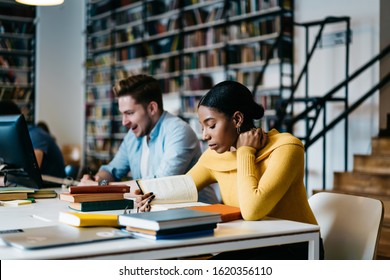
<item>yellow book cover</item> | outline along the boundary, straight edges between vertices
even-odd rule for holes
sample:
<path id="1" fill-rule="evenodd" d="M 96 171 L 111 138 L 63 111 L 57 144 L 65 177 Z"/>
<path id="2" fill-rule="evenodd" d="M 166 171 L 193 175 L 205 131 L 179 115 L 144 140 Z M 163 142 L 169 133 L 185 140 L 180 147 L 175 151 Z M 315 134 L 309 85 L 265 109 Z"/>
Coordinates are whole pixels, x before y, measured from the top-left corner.
<path id="1" fill-rule="evenodd" d="M 0 202 L 1 205 L 5 206 L 9 206 L 14 207 L 22 205 L 31 204 L 32 202 L 32 201 L 27 199 L 19 200 L 20 199 L 16 200 L 4 201 Z"/>
<path id="2" fill-rule="evenodd" d="M 79 227 L 103 226 L 119 227 L 118 220 L 118 215 L 114 214 L 108 214 L 90 213 L 68 212 L 59 212 L 59 221 L 66 224 Z"/>

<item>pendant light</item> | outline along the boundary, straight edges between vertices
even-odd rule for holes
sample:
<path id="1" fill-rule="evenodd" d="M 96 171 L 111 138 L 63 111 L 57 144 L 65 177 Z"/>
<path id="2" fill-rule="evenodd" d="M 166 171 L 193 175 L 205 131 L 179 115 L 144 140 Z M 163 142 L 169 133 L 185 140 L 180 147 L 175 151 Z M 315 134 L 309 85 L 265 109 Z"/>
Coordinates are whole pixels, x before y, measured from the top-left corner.
<path id="1" fill-rule="evenodd" d="M 64 0 L 14 0 L 19 3 L 28 5 L 43 6 L 51 6 L 63 4 Z"/>

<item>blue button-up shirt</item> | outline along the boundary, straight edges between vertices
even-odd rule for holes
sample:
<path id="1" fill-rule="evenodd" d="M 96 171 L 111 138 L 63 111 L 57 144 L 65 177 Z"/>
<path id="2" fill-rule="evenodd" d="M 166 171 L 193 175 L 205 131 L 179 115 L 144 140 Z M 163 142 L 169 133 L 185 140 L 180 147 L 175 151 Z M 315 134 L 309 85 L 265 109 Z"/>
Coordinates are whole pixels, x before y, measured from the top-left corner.
<path id="1" fill-rule="evenodd" d="M 184 174 L 197 162 L 202 152 L 198 138 L 190 126 L 183 120 L 165 111 L 164 112 L 150 134 L 150 139 L 148 143 L 149 148 L 148 173 L 146 176 L 141 176 L 141 167 L 142 145 L 143 137 L 137 138 L 133 132 L 129 131 L 121 144 L 117 153 L 109 164 L 101 166 L 100 170 L 104 170 L 110 172 L 117 181 L 124 177 L 130 172 L 133 179 L 150 178 L 154 178 Z M 212 187 L 210 186 L 203 189 L 199 193 L 198 200 L 207 203 L 218 203 L 218 199 Z"/>
<path id="2" fill-rule="evenodd" d="M 185 174 L 197 161 L 201 154 L 200 145 L 195 133 L 189 125 L 181 119 L 165 111 L 164 112 L 150 134 L 150 139 L 148 143 L 149 149 L 148 170 L 148 174 L 142 177 L 140 168 L 142 152 L 142 137 L 137 138 L 130 130 L 126 135 L 116 155 L 110 163 L 101 167 L 101 169 L 110 172 L 116 180 L 119 180 L 127 175 L 130 170 L 133 179 L 162 177 L 181 174 Z"/>

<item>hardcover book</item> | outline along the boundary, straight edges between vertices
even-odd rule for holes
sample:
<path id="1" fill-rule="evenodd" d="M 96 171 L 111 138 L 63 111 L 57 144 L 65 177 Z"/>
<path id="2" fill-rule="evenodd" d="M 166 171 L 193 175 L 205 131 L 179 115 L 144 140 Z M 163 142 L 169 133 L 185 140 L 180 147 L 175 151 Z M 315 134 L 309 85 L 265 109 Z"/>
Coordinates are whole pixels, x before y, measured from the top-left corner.
<path id="1" fill-rule="evenodd" d="M 135 234 L 141 234 L 146 236 L 150 236 L 149 238 L 155 239 L 172 238 L 176 238 L 176 237 L 195 234 L 199 232 L 213 232 L 213 230 L 217 227 L 217 223 L 211 223 L 209 224 L 205 224 L 185 227 L 161 230 L 149 230 L 133 227 L 126 227 L 126 230 Z"/>
<path id="2" fill-rule="evenodd" d="M 226 222 L 235 220 L 242 219 L 240 208 L 223 204 L 209 204 L 211 205 L 189 207 L 189 209 L 203 211 L 221 214 L 221 218 L 222 222 Z"/>
<path id="3" fill-rule="evenodd" d="M 198 230 L 189 232 L 177 233 L 166 235 L 154 235 L 146 234 L 138 232 L 132 232 L 133 237 L 139 237 L 151 239 L 156 240 L 171 239 L 188 238 L 192 238 L 204 236 L 211 235 L 214 233 L 214 229 L 207 229 L 205 230 Z"/>
<path id="4" fill-rule="evenodd" d="M 130 192 L 130 186 L 126 185 L 109 185 L 107 186 L 70 186 L 68 190 L 70 194 L 89 193 L 125 193 Z"/>
<path id="5" fill-rule="evenodd" d="M 103 226 L 115 227 L 119 227 L 118 220 L 118 216 L 114 214 L 108 214 L 90 213 L 68 212 L 59 212 L 59 222 L 74 226 L 80 227 Z"/>
<path id="6" fill-rule="evenodd" d="M 98 201 L 76 202 L 70 202 L 68 206 L 70 208 L 74 210 L 85 212 L 92 211 L 118 210 L 127 208 L 128 209 L 133 209 L 134 207 L 134 201 L 129 199 L 123 199 L 119 200 Z"/>
<path id="7" fill-rule="evenodd" d="M 7 187 L 0 187 L 0 193 L 32 193 L 36 190 L 33 189 L 21 186 L 13 187 L 5 186 Z"/>
<path id="8" fill-rule="evenodd" d="M 18 199 L 20 200 L 27 199 L 27 193 L 22 192 L 19 192 L 15 193 L 0 193 L 0 200 L 5 200 L 3 201 L 10 200 L 14 200 Z"/>
<path id="9" fill-rule="evenodd" d="M 79 194 L 61 193 L 60 195 L 60 199 L 65 201 L 72 202 L 79 202 L 98 201 L 119 200 L 120 200 L 124 198 L 123 193 L 85 193 Z"/>
<path id="10" fill-rule="evenodd" d="M 0 187 L 0 200 L 6 201 L 13 200 L 24 200 L 28 198 L 28 194 L 33 193 L 34 193 L 34 189 L 29 188 L 20 186 L 16 187 L 10 187 L 6 186 L 8 187 Z"/>
<path id="11" fill-rule="evenodd" d="M 53 198 L 57 197 L 57 192 L 55 190 L 45 189 L 41 189 L 37 190 L 34 190 L 36 191 L 32 193 L 28 193 L 28 197 L 35 198 Z"/>
<path id="12" fill-rule="evenodd" d="M 178 208 L 164 211 L 146 212 L 130 214 L 122 214 L 118 216 L 118 221 L 120 225 L 134 227 L 144 229 L 153 230 L 157 230 L 178 228 L 221 222 L 221 215 L 217 213 L 210 213 L 202 211 L 192 210 L 185 208 Z"/>

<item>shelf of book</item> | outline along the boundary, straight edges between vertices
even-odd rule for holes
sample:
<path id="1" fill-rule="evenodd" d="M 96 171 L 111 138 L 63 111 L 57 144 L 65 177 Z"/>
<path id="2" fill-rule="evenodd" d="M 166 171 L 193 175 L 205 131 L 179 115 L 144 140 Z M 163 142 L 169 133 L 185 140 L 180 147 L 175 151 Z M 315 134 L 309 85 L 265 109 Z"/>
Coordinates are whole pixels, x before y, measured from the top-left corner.
<path id="1" fill-rule="evenodd" d="M 129 0 L 112 1 L 108 0 L 95 1 L 89 0 L 87 4 L 87 121 L 87 130 L 96 125 L 93 118 L 101 118 L 96 112 L 108 110 L 112 113 L 104 117 L 112 123 L 107 126 L 107 132 L 117 136 L 121 127 L 113 124 L 113 120 L 119 116 L 119 112 L 115 112 L 115 100 L 111 92 L 112 85 L 117 81 L 135 73 L 146 73 L 158 79 L 164 93 L 164 102 L 172 100 L 177 97 L 180 108 L 175 108 L 173 113 L 179 114 L 191 124 L 196 132 L 201 135 L 196 119 L 196 106 L 201 96 L 216 83 L 228 79 L 237 80 L 250 88 L 258 101 L 266 103 L 267 116 L 275 112 L 276 100 L 282 98 L 284 93 L 283 89 L 292 87 L 293 67 L 293 0 L 234 0 L 230 1 L 218 0 L 173 0 L 145 0 L 141 1 Z M 262 73 L 265 64 L 272 74 L 267 76 Z M 107 104 L 99 103 L 100 99 L 108 100 Z M 286 67 L 291 78 L 286 80 Z M 264 78 L 257 84 L 259 74 Z M 106 148 L 111 157 L 110 144 Z M 87 158 L 93 158 L 87 149 Z M 90 142 L 94 136 L 88 135 Z M 108 144 L 114 139 L 107 139 Z M 280 42 L 274 47 L 275 42 Z"/>
<path id="2" fill-rule="evenodd" d="M 34 118 L 35 96 L 34 92 L 35 76 L 35 21 L 36 11 L 35 7 L 22 5 L 20 4 L 0 1 L 0 100 L 11 100 L 17 104 L 25 116 L 28 122 L 33 122 Z"/>

